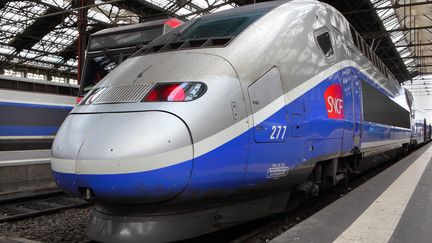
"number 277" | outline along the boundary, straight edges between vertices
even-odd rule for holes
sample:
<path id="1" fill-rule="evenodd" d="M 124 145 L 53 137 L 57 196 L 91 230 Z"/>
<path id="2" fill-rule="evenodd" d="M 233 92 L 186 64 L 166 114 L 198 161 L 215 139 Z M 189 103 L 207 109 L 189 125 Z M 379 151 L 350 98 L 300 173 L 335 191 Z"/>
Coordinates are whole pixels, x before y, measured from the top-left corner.
<path id="1" fill-rule="evenodd" d="M 285 137 L 287 126 L 272 126 L 272 132 L 270 136 L 270 140 L 275 140 L 284 139 Z"/>

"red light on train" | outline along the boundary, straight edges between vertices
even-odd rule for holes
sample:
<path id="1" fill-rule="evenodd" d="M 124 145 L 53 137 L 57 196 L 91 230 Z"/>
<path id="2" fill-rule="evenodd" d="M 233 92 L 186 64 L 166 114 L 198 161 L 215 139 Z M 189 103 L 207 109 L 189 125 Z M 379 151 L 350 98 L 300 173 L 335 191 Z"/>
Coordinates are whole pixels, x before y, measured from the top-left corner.
<path id="1" fill-rule="evenodd" d="M 78 104 L 82 101 L 83 97 L 84 96 L 78 96 L 76 99 L 76 104 Z"/>
<path id="2" fill-rule="evenodd" d="M 173 28 L 175 28 L 182 24 L 183 24 L 183 22 L 175 18 L 172 18 L 168 20 L 163 24 L 165 24 Z"/>
<path id="3" fill-rule="evenodd" d="M 185 99 L 185 91 L 183 87 L 180 85 L 183 83 L 171 83 L 169 84 L 160 84 L 150 91 L 145 100 L 145 101 L 149 102 L 160 101 L 184 101 Z"/>
<path id="4" fill-rule="evenodd" d="M 153 88 L 142 101 L 145 102 L 159 102 L 163 101 L 172 102 L 178 102 L 195 100 L 204 94 L 206 90 L 205 84 L 196 82 L 177 82 L 175 83 L 160 83 L 156 84 Z"/>

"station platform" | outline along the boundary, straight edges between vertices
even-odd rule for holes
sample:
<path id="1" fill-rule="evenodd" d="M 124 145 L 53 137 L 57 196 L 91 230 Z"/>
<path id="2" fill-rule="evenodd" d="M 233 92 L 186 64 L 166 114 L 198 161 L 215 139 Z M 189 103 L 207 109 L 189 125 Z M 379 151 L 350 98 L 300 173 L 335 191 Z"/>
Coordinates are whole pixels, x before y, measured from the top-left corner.
<path id="1" fill-rule="evenodd" d="M 0 166 L 7 166 L 20 165 L 31 164 L 50 163 L 50 151 L 51 150 L 48 149 L 44 150 L 28 150 L 6 151 L 0 151 Z"/>
<path id="2" fill-rule="evenodd" d="M 57 189 L 51 173 L 50 160 L 50 150 L 22 150 L 18 151 L 0 151 L 0 200 L 12 195 L 29 193 L 35 191 Z"/>
<path id="3" fill-rule="evenodd" d="M 414 242 L 431 242 L 432 216 L 432 142 L 417 150 L 341 198 L 285 232 L 271 241 L 272 243 L 293 242 Z"/>

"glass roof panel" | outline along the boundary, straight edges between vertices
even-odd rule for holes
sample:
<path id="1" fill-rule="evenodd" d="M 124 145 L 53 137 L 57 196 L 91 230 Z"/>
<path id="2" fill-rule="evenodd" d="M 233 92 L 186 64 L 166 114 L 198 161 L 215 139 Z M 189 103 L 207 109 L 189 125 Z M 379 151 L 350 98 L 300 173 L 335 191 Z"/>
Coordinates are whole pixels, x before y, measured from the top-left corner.
<path id="1" fill-rule="evenodd" d="M 169 5 L 170 5 L 171 1 L 165 0 L 146 0 L 146 2 L 150 2 L 149 3 L 159 7 L 164 8 Z"/>
<path id="2" fill-rule="evenodd" d="M 216 1 L 212 0 L 214 1 L 197 0 L 192 0 L 191 2 L 195 5 L 202 9 L 206 8 L 210 5 L 208 4 L 213 4 L 218 1 Z"/>
<path id="3" fill-rule="evenodd" d="M 404 34 L 402 31 L 392 31 L 401 28 L 399 21 L 393 8 L 389 8 L 383 9 L 376 10 L 382 21 L 384 26 L 387 31 L 391 31 L 393 32 L 388 32 L 395 46 L 406 45 L 408 44 Z M 375 8 L 379 8 L 392 6 L 392 2 L 389 0 L 371 0 L 371 1 Z M 412 66 L 412 60 L 408 59 L 402 59 L 407 67 L 407 69 L 411 72 L 415 70 Z M 413 55 L 413 52 L 407 47 L 408 56 Z M 401 56 L 401 51 L 406 48 L 396 47 Z"/>
<path id="4" fill-rule="evenodd" d="M 0 43 L 9 44 L 14 38 L 16 36 L 21 33 L 30 25 L 34 22 L 36 17 L 38 17 L 45 12 L 48 8 L 44 5 L 29 1 L 10 1 L 12 2 L 7 2 L 5 7 L 0 10 Z"/>
<path id="5" fill-rule="evenodd" d="M 88 12 L 88 17 L 105 23 L 110 23 L 110 19 L 108 17 L 101 13 L 95 11 L 91 9 Z"/>
<path id="6" fill-rule="evenodd" d="M 186 3 L 182 5 L 178 5 L 177 6 L 178 2 L 174 0 L 145 0 L 149 3 L 161 8 L 173 10 L 176 15 L 182 16 L 186 16 L 187 19 L 193 19 L 193 18 L 207 14 L 209 12 L 214 12 L 235 7 L 238 5 L 224 0 L 196 0 L 186 1 Z M 212 8 L 208 11 L 201 11 L 208 8 Z M 193 15 L 193 13 L 200 11 L 199 13 Z"/>
<path id="7" fill-rule="evenodd" d="M 181 16 L 186 15 L 191 13 L 191 11 L 187 9 L 183 8 L 180 9 L 175 13 Z"/>
<path id="8" fill-rule="evenodd" d="M 104 5 L 99 5 L 88 10 L 88 18 L 105 23 L 126 24 L 138 23 L 140 19 L 138 15 L 134 13 L 124 9 L 120 9 L 120 8 L 114 5 L 110 4 L 102 4 Z M 98 0 L 94 4 L 101 4 L 105 2 Z"/>
<path id="9" fill-rule="evenodd" d="M 15 50 L 15 48 L 10 46 L 0 44 L 0 54 L 4 55 L 8 55 L 12 54 Z"/>
<path id="10" fill-rule="evenodd" d="M 59 53 L 71 44 L 78 36 L 78 32 L 74 26 L 77 20 L 77 16 L 73 15 L 69 15 L 71 16 L 66 17 L 64 21 L 60 24 L 56 26 L 54 30 L 50 32 L 46 35 L 37 43 L 33 47 L 33 49 L 52 53 Z"/>
<path id="11" fill-rule="evenodd" d="M 42 0 L 43 3 L 53 6 L 61 8 L 69 8 L 71 3 L 71 0 L 65 0 L 67 1 L 61 0 Z"/>

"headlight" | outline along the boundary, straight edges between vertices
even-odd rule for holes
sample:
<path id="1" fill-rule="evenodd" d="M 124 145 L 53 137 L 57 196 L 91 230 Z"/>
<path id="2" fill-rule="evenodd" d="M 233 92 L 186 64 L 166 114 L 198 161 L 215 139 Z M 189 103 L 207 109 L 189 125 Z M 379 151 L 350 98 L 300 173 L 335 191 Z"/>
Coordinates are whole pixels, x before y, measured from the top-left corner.
<path id="1" fill-rule="evenodd" d="M 96 89 L 90 92 L 87 97 L 83 97 L 84 101 L 79 104 L 81 105 L 89 105 L 93 103 L 93 102 L 97 100 L 97 99 L 103 92 L 107 87 L 101 87 L 103 88 Z"/>
<path id="2" fill-rule="evenodd" d="M 163 101 L 168 102 L 180 102 L 191 101 L 197 99 L 203 95 L 206 91 L 207 87 L 204 83 L 196 82 L 171 82 L 169 83 L 156 83 L 153 87 L 149 92 L 144 98 L 141 102 L 159 102 Z"/>

